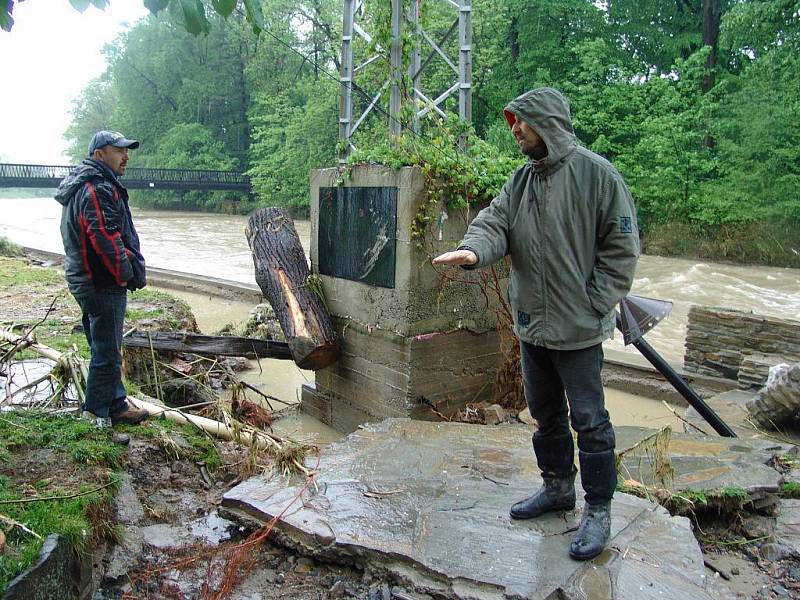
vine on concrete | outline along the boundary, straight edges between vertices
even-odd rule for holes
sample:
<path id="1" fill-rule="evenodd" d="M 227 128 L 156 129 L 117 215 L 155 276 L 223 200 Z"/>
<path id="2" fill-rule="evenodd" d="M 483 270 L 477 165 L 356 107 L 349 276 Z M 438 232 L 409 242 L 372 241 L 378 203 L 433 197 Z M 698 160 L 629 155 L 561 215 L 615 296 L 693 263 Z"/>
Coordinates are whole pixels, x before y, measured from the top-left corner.
<path id="1" fill-rule="evenodd" d="M 346 170 L 357 164 L 380 164 L 395 169 L 416 165 L 421 171 L 425 180 L 426 196 L 412 222 L 411 235 L 418 248 L 424 250 L 425 231 L 437 215 L 437 209 L 443 205 L 448 212 L 488 204 L 499 192 L 508 175 L 521 163 L 521 159 L 506 157 L 495 147 L 477 137 L 469 124 L 454 117 L 446 121 L 430 117 L 426 129 L 433 135 L 424 135 L 405 132 L 393 140 L 385 140 L 364 146 L 351 154 L 347 161 Z M 463 149 L 458 146 L 462 139 Z"/>

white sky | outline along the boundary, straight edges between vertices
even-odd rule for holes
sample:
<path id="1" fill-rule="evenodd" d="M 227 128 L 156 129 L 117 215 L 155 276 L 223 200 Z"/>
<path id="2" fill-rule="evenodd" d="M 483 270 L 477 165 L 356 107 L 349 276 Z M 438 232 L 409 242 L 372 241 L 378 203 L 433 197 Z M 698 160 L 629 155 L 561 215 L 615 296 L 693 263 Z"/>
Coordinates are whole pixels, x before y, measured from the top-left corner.
<path id="1" fill-rule="evenodd" d="M 104 45 L 113 41 L 119 32 L 123 31 L 126 23 L 132 23 L 148 13 L 141 0 L 112 0 L 104 12 L 90 6 L 83 14 L 72 8 L 68 0 L 26 0 L 15 3 L 13 15 L 15 24 L 10 33 L 0 30 L 0 161 L 41 164 L 67 164 L 65 156 L 66 143 L 62 137 L 70 121 L 72 102 L 89 80 L 102 74 L 106 68 L 101 50 Z"/>

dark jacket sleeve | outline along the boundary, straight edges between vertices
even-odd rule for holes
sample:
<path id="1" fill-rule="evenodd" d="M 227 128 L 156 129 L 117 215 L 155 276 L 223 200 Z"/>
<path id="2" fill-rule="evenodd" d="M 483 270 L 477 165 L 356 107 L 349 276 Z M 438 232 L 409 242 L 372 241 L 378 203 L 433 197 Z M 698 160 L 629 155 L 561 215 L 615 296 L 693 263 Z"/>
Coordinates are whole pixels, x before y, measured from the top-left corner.
<path id="1" fill-rule="evenodd" d="M 122 219 L 120 201 L 115 199 L 109 184 L 95 180 L 85 182 L 82 196 L 81 217 L 82 227 L 94 251 L 100 259 L 103 265 L 113 278 L 116 284 L 124 287 L 133 274 L 121 233 Z"/>
<path id="2" fill-rule="evenodd" d="M 631 196 L 621 176 L 617 175 L 608 182 L 600 207 L 598 218 L 597 245 L 597 254 L 592 275 L 587 287 L 587 291 L 593 308 L 601 315 L 607 315 L 621 299 L 630 291 L 639 254 L 639 238 L 635 207 Z"/>
<path id="3" fill-rule="evenodd" d="M 464 238 L 457 248 L 470 250 L 476 254 L 478 262 L 469 268 L 476 268 L 488 266 L 501 259 L 509 252 L 509 245 L 508 240 L 510 223 L 509 214 L 509 198 L 510 179 L 503 187 L 499 195 L 485 208 L 481 210 L 469 226 Z"/>

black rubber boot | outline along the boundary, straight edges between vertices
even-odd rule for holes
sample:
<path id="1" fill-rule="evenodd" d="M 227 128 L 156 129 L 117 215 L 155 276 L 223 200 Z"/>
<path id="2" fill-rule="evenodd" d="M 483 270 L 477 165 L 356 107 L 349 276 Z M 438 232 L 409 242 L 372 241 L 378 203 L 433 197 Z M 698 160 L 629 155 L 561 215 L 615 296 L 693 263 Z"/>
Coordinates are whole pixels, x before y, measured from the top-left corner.
<path id="1" fill-rule="evenodd" d="M 568 478 L 545 478 L 542 486 L 533 496 L 513 504 L 510 510 L 510 517 L 517 519 L 532 519 L 549 512 L 571 510 L 575 508 L 576 502 L 576 496 L 574 484 L 576 472 L 575 470 Z"/>
<path id="2" fill-rule="evenodd" d="M 593 505 L 586 503 L 583 510 L 583 515 L 577 532 L 573 538 L 569 551 L 570 556 L 577 560 L 587 560 L 595 557 L 600 554 L 607 544 L 610 536 L 610 502 Z"/>
<path id="3" fill-rule="evenodd" d="M 572 434 L 553 437 L 534 437 L 532 441 L 537 461 L 543 477 L 543 486 L 532 496 L 513 505 L 510 510 L 510 517 L 517 519 L 532 519 L 549 512 L 575 509 L 576 497 L 574 484 L 576 473 L 574 465 L 574 452 Z"/>
<path id="4" fill-rule="evenodd" d="M 577 532 L 572 541 L 569 553 L 576 560 L 588 560 L 598 555 L 607 545 L 610 535 L 610 507 L 617 480 L 616 465 L 616 457 L 614 449 L 601 452 L 587 452 L 579 451 L 579 458 L 582 486 L 585 492 L 585 502 L 582 519 Z"/>

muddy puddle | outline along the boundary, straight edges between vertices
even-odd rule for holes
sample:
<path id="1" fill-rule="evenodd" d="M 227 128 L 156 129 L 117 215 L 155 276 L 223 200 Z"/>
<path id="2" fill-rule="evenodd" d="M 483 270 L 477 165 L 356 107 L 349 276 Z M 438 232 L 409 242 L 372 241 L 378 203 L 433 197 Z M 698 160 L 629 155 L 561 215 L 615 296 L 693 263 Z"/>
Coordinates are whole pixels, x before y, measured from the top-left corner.
<path id="1" fill-rule="evenodd" d="M 630 425 L 655 428 L 671 425 L 674 431 L 683 431 L 682 422 L 661 402 L 606 387 L 606 404 L 614 426 Z M 251 361 L 254 367 L 243 373 L 246 382 L 258 385 L 266 393 L 292 405 L 298 405 L 300 400 L 300 389 L 303 383 L 314 383 L 314 372 L 298 369 L 290 360 L 263 359 L 257 362 Z M 204 333 L 215 333 L 228 324 L 241 324 L 247 319 L 251 304 L 209 295 L 177 290 L 164 290 L 185 300 L 191 307 L 200 328 Z M 323 444 L 344 437 L 340 433 L 297 410 L 275 424 L 276 430 L 289 438 Z"/>

